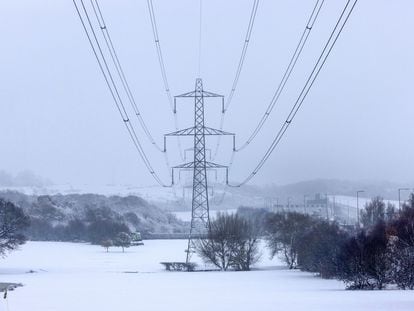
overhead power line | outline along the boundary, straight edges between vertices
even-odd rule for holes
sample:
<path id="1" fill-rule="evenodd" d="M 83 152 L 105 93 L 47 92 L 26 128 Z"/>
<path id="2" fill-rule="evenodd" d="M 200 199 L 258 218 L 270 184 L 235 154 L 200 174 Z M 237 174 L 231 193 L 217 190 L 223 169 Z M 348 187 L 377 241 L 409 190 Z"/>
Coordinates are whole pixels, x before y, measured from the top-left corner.
<path id="1" fill-rule="evenodd" d="M 243 46 L 238 65 L 232 85 L 231 89 L 228 96 L 221 115 L 220 126 L 220 130 L 222 130 L 224 126 L 225 115 L 231 103 L 238 84 L 238 83 L 242 70 L 246 56 L 247 51 L 250 41 L 250 39 L 254 24 L 259 3 L 259 0 L 254 0 L 252 8 L 250 15 L 248 27 L 247 29 Z M 219 136 L 216 144 L 215 151 L 213 156 L 213 160 L 216 158 L 221 141 L 221 136 Z"/>
<path id="2" fill-rule="evenodd" d="M 165 91 L 170 107 L 171 112 L 173 113 L 174 121 L 174 126 L 177 132 L 179 128 L 176 112 L 174 106 L 174 101 L 171 93 L 167 76 L 165 64 L 159 38 L 158 30 L 155 13 L 152 0 L 147 0 L 147 2 L 151 23 L 153 35 L 154 40 L 157 54 L 158 61 L 160 66 L 161 73 Z M 177 137 L 177 141 L 178 147 L 180 154 L 181 159 L 184 160 L 184 156 L 182 151 L 181 142 L 179 137 Z"/>
<path id="3" fill-rule="evenodd" d="M 305 99 L 324 65 L 348 20 L 358 0 L 348 0 L 340 16 L 315 65 L 296 101 L 289 113 L 285 121 L 277 133 L 274 139 L 262 158 L 252 172 L 240 183 L 233 185 L 229 184 L 229 186 L 235 187 L 239 187 L 245 184 L 255 176 L 263 166 L 281 140 L 292 122 L 298 111 L 301 107 Z"/>
<path id="4" fill-rule="evenodd" d="M 199 0 L 199 31 L 198 50 L 198 77 L 201 77 L 201 67 L 202 41 L 202 21 L 203 13 L 202 15 L 203 9 L 203 5 L 202 0 Z"/>
<path id="5" fill-rule="evenodd" d="M 247 147 L 254 139 L 258 134 L 264 125 L 273 110 L 281 95 L 288 81 L 305 46 L 309 36 L 312 30 L 321 10 L 325 0 L 317 0 L 314 5 L 311 14 L 309 18 L 293 53 L 281 79 L 271 100 L 268 106 L 256 127 L 245 142 L 240 147 L 233 150 L 232 158 L 229 164 L 230 168 L 232 166 L 235 155 L 233 154 L 240 151 Z M 218 152 L 218 144 L 216 147 L 215 156 Z M 224 120 L 222 115 L 222 117 L 222 125 Z"/>
<path id="6" fill-rule="evenodd" d="M 168 187 L 160 178 L 153 168 L 141 145 L 137 135 L 126 110 L 114 79 L 103 52 L 87 10 L 83 0 L 80 1 L 87 23 L 86 23 L 78 6 L 75 0 L 73 0 L 74 5 L 80 20 L 83 28 L 98 64 L 101 72 L 119 113 L 131 139 L 135 147 L 149 172 L 152 176 L 161 186 Z"/>
<path id="7" fill-rule="evenodd" d="M 240 76 L 244 63 L 246 56 L 247 51 L 250 41 L 251 35 L 253 28 L 259 3 L 259 0 L 254 0 L 253 6 L 251 12 L 248 26 L 241 54 L 236 72 L 232 85 L 229 95 L 227 99 L 223 113 L 224 115 L 228 109 L 232 101 L 235 92 L 237 87 Z"/>
<path id="8" fill-rule="evenodd" d="M 130 87 L 117 53 L 115 48 L 101 9 L 98 0 L 90 0 L 91 5 L 95 16 L 101 30 L 107 47 L 121 82 L 129 101 L 140 124 L 144 132 L 148 139 L 155 148 L 160 152 L 164 152 L 163 148 L 158 145 L 154 139 L 147 126 L 144 120 L 136 102 L 133 94 Z"/>
<path id="9" fill-rule="evenodd" d="M 324 3 L 324 0 L 317 0 L 307 23 L 298 43 L 294 52 L 273 96 L 271 101 L 261 119 L 256 127 L 245 143 L 243 143 L 240 147 L 236 149 L 236 152 L 240 151 L 245 148 L 250 144 L 260 131 L 264 125 L 272 111 L 279 99 L 291 75 L 302 52 L 315 23 Z"/>

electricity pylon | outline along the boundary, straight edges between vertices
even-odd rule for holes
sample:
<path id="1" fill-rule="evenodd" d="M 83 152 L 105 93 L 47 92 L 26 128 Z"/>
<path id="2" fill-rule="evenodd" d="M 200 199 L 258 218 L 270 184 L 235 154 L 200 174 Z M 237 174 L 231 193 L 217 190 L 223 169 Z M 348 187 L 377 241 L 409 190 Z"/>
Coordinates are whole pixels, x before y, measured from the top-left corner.
<path id="1" fill-rule="evenodd" d="M 189 263 L 195 246 L 195 239 L 206 235 L 210 229 L 209 204 L 207 170 L 214 169 L 226 169 L 226 184 L 228 181 L 228 167 L 208 161 L 206 159 L 206 136 L 228 135 L 233 136 L 233 150 L 235 147 L 235 134 L 212 128 L 205 126 L 204 101 L 205 98 L 222 98 L 222 109 L 224 109 L 224 96 L 209 92 L 203 90 L 202 78 L 197 78 L 195 84 L 195 90 L 174 97 L 174 112 L 176 112 L 176 103 L 178 98 L 194 98 L 194 126 L 164 135 L 164 151 L 166 151 L 166 138 L 170 136 L 192 136 L 194 141 L 193 150 L 193 161 L 181 164 L 172 168 L 172 181 L 174 184 L 174 169 L 193 169 L 192 213 L 190 230 L 187 250 L 186 263 Z"/>

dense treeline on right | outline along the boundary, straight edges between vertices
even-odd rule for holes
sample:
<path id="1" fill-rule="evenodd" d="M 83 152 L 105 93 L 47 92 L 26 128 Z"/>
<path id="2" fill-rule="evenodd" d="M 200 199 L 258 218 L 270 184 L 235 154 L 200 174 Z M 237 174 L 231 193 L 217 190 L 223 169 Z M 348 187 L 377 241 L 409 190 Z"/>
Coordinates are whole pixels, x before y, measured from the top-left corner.
<path id="1" fill-rule="evenodd" d="M 391 205 L 386 205 L 382 199 L 378 197 L 369 202 L 361 212 L 361 218 L 362 226 L 354 228 L 344 227 L 335 222 L 331 222 L 295 212 L 281 213 L 267 215 L 264 225 L 266 229 L 266 241 L 272 256 L 279 255 L 286 263 L 290 269 L 299 269 L 319 274 L 322 278 L 336 278 L 345 282 L 348 289 L 383 289 L 387 287 L 396 287 L 400 289 L 414 289 L 414 195 L 411 195 L 409 201 L 402 205 L 401 209 L 397 210 Z"/>

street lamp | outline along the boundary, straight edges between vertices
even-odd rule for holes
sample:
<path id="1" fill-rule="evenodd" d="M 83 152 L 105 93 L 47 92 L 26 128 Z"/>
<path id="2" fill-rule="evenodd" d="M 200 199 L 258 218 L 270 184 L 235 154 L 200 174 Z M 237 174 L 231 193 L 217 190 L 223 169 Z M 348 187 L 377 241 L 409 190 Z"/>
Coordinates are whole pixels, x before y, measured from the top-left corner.
<path id="1" fill-rule="evenodd" d="M 398 191 L 398 196 L 399 206 L 398 204 L 399 210 L 401 210 L 401 191 L 409 191 L 413 189 L 407 188 L 399 188 Z"/>
<path id="2" fill-rule="evenodd" d="M 357 224 L 359 228 L 360 222 L 359 217 L 360 219 L 359 212 L 359 193 L 362 193 L 366 191 L 362 190 L 358 190 L 356 193 L 357 197 Z"/>
<path id="3" fill-rule="evenodd" d="M 306 199 L 308 196 L 309 195 L 304 195 L 304 211 L 305 215 L 307 212 L 306 203 Z"/>

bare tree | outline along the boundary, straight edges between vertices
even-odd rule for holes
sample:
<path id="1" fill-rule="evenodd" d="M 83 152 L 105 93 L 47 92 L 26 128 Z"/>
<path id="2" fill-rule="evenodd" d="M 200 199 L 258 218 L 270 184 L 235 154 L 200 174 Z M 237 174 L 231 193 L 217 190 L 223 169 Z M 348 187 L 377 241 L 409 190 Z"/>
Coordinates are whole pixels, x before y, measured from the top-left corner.
<path id="1" fill-rule="evenodd" d="M 30 225 L 29 217 L 25 215 L 22 209 L 16 206 L 12 203 L 0 199 L 0 255 L 4 256 L 8 250 L 9 251 L 16 249 L 20 245 L 25 243 L 26 239 L 25 235 L 23 234 L 24 230 Z"/>
<path id="2" fill-rule="evenodd" d="M 267 236 L 267 243 L 272 257 L 279 253 L 281 253 L 290 270 L 296 268 L 297 264 L 298 247 L 301 238 L 311 226 L 312 220 L 310 216 L 294 212 L 287 213 L 280 213 L 271 215 L 266 223 L 268 235 Z"/>
<path id="3" fill-rule="evenodd" d="M 109 253 L 109 249 L 112 245 L 113 247 L 113 241 L 109 239 L 105 239 L 107 240 L 103 240 L 101 243 L 101 246 L 105 248 L 107 253 L 108 251 Z"/>
<path id="4" fill-rule="evenodd" d="M 124 252 L 124 249 L 130 247 L 131 245 L 131 239 L 130 235 L 126 232 L 120 232 L 115 239 L 113 245 L 114 243 L 114 246 L 120 247 L 122 248 L 122 252 Z"/>
<path id="5" fill-rule="evenodd" d="M 238 270 L 249 270 L 252 264 L 256 263 L 259 258 L 258 245 L 258 236 L 252 224 L 245 219 L 237 215 L 218 214 L 215 220 L 210 223 L 210 230 L 207 237 L 199 240 L 196 248 L 197 252 L 204 261 L 212 264 L 222 270 L 227 270 L 231 268 Z"/>
<path id="6" fill-rule="evenodd" d="M 404 289 L 414 289 L 414 268 L 413 270 L 414 262 L 414 194 L 412 194 L 408 202 L 403 205 L 403 209 L 395 220 L 391 223 L 389 231 L 392 236 L 391 251 L 391 272 L 392 278 L 399 288 Z"/>
<path id="7" fill-rule="evenodd" d="M 365 228 L 371 227 L 375 225 L 379 220 L 386 220 L 388 215 L 392 217 L 393 210 L 393 206 L 390 204 L 386 205 L 382 197 L 377 196 L 373 198 L 370 202 L 366 203 L 365 208 L 361 210 L 360 214 L 362 223 Z"/>
<path id="8" fill-rule="evenodd" d="M 330 222 L 319 219 L 314 219 L 312 227 L 301 237 L 298 247 L 298 265 L 302 270 L 319 273 L 320 276 L 324 278 L 331 278 L 337 275 L 337 258 L 341 248 L 349 236 L 346 232 L 342 230 L 336 222 Z"/>

